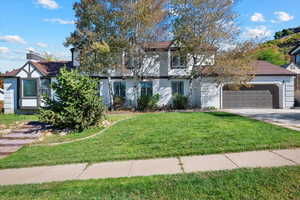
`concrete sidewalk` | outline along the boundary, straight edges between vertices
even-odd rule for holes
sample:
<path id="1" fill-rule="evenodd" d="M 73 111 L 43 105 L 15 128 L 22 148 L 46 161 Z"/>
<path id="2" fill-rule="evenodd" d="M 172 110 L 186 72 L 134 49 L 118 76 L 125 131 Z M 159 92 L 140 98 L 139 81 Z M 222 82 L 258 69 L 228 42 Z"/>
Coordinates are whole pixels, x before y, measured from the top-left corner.
<path id="1" fill-rule="evenodd" d="M 95 179 L 112 178 L 156 175 L 185 173 L 205 171 L 226 170 L 241 168 L 272 167 L 300 165 L 300 149 L 291 149 L 287 150 L 256 151 L 250 152 L 232 153 L 198 156 L 189 156 L 174 158 L 168 158 L 145 160 L 115 161 L 117 162 L 106 162 L 89 165 L 86 163 L 55 166 L 51 166 L 0 170 L 0 185 L 28 184 L 35 183 L 39 183 L 54 182 L 70 180 L 80 180 Z"/>

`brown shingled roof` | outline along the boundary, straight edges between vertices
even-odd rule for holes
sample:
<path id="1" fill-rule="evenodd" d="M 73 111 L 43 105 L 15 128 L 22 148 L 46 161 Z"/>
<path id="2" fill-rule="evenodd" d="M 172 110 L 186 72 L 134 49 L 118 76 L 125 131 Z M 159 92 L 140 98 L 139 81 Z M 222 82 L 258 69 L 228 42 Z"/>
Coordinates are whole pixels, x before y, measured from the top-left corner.
<path id="1" fill-rule="evenodd" d="M 68 68 L 72 68 L 72 62 L 70 61 L 55 61 L 51 62 L 47 61 L 42 61 L 38 62 L 30 62 L 42 73 L 46 76 L 56 76 L 61 68 L 65 66 Z"/>
<path id="2" fill-rule="evenodd" d="M 145 44 L 145 47 L 149 49 L 167 49 L 171 46 L 173 42 L 171 41 L 165 41 L 161 42 L 157 42 L 149 43 Z"/>
<path id="3" fill-rule="evenodd" d="M 1 76 L 6 77 L 10 77 L 14 76 L 18 73 L 20 69 L 14 69 L 14 70 L 7 72 L 1 75 Z"/>
<path id="4" fill-rule="evenodd" d="M 268 62 L 264 61 L 257 61 L 253 63 L 253 67 L 254 65 L 255 75 L 287 75 L 291 76 L 296 75 L 296 74 L 288 70 L 276 65 L 274 65 Z"/>
<path id="5" fill-rule="evenodd" d="M 65 66 L 68 68 L 72 68 L 72 62 L 70 61 L 45 61 L 35 62 L 29 61 L 28 63 L 32 64 L 34 66 L 45 76 L 56 76 L 61 68 Z M 22 67 L 21 68 L 13 70 L 2 75 L 4 77 L 12 77 L 16 76 Z"/>

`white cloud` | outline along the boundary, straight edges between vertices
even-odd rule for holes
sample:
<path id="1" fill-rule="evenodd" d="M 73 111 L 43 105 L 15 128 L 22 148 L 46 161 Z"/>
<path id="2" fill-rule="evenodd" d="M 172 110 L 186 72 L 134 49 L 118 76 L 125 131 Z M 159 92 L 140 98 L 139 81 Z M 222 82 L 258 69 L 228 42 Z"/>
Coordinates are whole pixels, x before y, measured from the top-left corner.
<path id="1" fill-rule="evenodd" d="M 271 20 L 272 23 L 283 22 L 285 22 L 290 21 L 294 19 L 294 16 L 293 16 L 288 13 L 282 11 L 278 11 L 273 13 L 277 16 L 276 19 L 277 20 Z"/>
<path id="2" fill-rule="evenodd" d="M 257 26 L 259 27 L 251 28 L 246 28 L 246 31 L 243 33 L 243 37 L 247 39 L 261 39 L 266 37 L 270 37 L 272 35 L 272 31 L 270 30 L 265 26 Z"/>
<path id="3" fill-rule="evenodd" d="M 36 52 L 35 48 L 31 47 L 27 48 L 26 49 L 27 52 L 31 51 Z"/>
<path id="4" fill-rule="evenodd" d="M 236 44 L 235 44 L 228 42 L 223 42 L 225 43 L 220 43 L 220 49 L 224 51 L 231 50 L 232 50 L 237 47 Z"/>
<path id="5" fill-rule="evenodd" d="M 58 3 L 54 0 L 37 0 L 37 3 L 43 7 L 49 9 L 55 9 L 59 8 L 59 7 Z"/>
<path id="6" fill-rule="evenodd" d="M 20 36 L 14 35 L 8 35 L 4 36 L 0 36 L 0 41 L 11 42 L 13 43 L 26 44 L 26 41 L 22 38 Z"/>
<path id="7" fill-rule="evenodd" d="M 54 56 L 60 60 L 70 60 L 70 53 L 67 51 L 64 51 L 60 52 L 47 52 L 50 54 Z"/>
<path id="8" fill-rule="evenodd" d="M 37 46 L 41 48 L 47 48 L 48 46 L 48 44 L 40 42 L 36 43 Z"/>
<path id="9" fill-rule="evenodd" d="M 5 54 L 10 52 L 9 48 L 5 47 L 0 47 L 0 54 Z"/>
<path id="10" fill-rule="evenodd" d="M 62 24 L 75 24 L 75 21 L 73 20 L 65 20 L 58 18 L 54 18 L 50 19 L 44 19 L 45 22 L 57 23 Z"/>
<path id="11" fill-rule="evenodd" d="M 251 21 L 256 22 L 265 22 L 265 20 L 264 16 L 260 13 L 254 13 L 251 17 Z"/>

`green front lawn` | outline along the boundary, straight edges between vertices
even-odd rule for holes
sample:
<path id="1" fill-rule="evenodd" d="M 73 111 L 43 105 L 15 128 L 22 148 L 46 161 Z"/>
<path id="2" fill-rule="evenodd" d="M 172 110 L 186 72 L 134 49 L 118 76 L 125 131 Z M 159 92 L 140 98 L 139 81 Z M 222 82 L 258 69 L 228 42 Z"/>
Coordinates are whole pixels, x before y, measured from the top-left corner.
<path id="1" fill-rule="evenodd" d="M 7 126 L 15 124 L 16 122 L 27 121 L 31 121 L 38 120 L 38 119 L 37 115 L 26 115 L 10 114 L 0 114 L 0 124 L 3 124 Z"/>
<path id="2" fill-rule="evenodd" d="M 116 160 L 141 159 L 149 158 L 218 153 L 227 152 L 234 152 L 264 149 L 271 149 L 295 147 L 300 147 L 300 134 L 299 132 L 251 119 L 227 113 L 213 112 L 215 113 L 161 113 L 138 115 L 130 119 L 123 121 L 107 130 L 107 131 L 93 138 L 78 142 L 56 146 L 25 147 L 18 152 L 6 158 L 0 160 L 0 168 L 28 167 L 31 166 L 87 162 L 91 163 L 96 162 Z"/>
<path id="3" fill-rule="evenodd" d="M 0 187 L 0 199 L 11 200 L 36 199 L 42 200 L 65 199 L 80 200 L 78 199 L 107 200 L 199 200 L 204 199 L 217 200 L 221 199 L 226 200 L 252 200 L 256 199 L 265 200 L 281 200 L 300 199 L 300 166 L 296 167 L 269 168 L 265 169 L 243 169 L 231 171 L 226 171 L 175 175 L 128 178 L 99 180 L 77 181 L 73 181 L 58 183 L 39 184 L 35 185 L 11 186 Z"/>
<path id="4" fill-rule="evenodd" d="M 51 135 L 43 138 L 43 140 L 35 142 L 37 143 L 35 144 L 46 144 L 55 143 L 68 142 L 74 140 L 85 138 L 98 133 L 105 128 L 101 127 L 94 127 L 96 128 L 92 128 L 82 131 L 84 132 L 74 132 L 64 136 L 62 136 L 54 134 Z M 134 114 L 110 114 L 106 116 L 106 117 L 109 122 L 112 123 L 123 120 L 128 119 L 134 116 Z"/>

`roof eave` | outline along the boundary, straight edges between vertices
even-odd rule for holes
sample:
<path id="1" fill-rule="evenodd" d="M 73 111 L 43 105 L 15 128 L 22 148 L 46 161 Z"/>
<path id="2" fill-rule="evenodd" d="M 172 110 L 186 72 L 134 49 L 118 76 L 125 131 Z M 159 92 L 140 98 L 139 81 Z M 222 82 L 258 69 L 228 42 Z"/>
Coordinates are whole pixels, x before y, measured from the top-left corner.
<path id="1" fill-rule="evenodd" d="M 294 53 L 296 53 L 299 49 L 300 51 L 300 45 L 298 46 L 297 46 L 290 51 L 289 54 L 290 55 L 294 55 Z"/>

